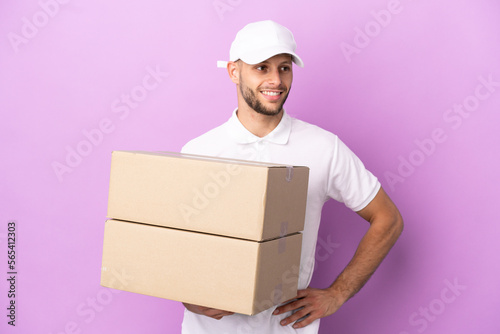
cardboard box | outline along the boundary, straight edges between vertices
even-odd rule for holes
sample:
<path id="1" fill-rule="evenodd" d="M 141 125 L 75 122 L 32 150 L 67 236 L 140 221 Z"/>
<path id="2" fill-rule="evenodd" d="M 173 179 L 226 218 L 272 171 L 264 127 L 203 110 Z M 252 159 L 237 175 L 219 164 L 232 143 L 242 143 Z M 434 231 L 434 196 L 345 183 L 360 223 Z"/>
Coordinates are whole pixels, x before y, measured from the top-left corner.
<path id="1" fill-rule="evenodd" d="M 122 151 L 114 151 L 112 157 L 108 207 L 108 217 L 111 218 L 228 236 L 258 241 L 275 238 L 303 230 L 306 204 L 309 168 L 192 155 L 168 152 L 164 153 L 157 153 Z"/>
<path id="2" fill-rule="evenodd" d="M 250 315 L 255 314 L 296 296 L 302 234 L 298 233 L 281 238 L 259 242 L 129 222 L 114 220 L 107 220 L 105 227 L 101 282 L 102 286 L 153 296 Z"/>

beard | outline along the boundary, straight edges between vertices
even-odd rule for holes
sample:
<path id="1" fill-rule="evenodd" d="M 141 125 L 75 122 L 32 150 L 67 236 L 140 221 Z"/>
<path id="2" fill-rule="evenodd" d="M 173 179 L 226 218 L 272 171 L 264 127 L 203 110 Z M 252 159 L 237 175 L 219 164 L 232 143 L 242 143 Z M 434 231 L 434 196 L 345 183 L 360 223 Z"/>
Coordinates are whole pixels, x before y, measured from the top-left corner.
<path id="1" fill-rule="evenodd" d="M 240 91 L 246 103 L 255 111 L 260 114 L 268 116 L 274 116 L 280 113 L 287 98 L 290 91 L 289 90 L 281 94 L 286 94 L 283 99 L 281 103 L 277 104 L 275 108 L 267 108 L 258 100 L 256 95 L 254 91 L 244 84 L 244 82 L 240 76 L 239 88 L 240 86 Z"/>

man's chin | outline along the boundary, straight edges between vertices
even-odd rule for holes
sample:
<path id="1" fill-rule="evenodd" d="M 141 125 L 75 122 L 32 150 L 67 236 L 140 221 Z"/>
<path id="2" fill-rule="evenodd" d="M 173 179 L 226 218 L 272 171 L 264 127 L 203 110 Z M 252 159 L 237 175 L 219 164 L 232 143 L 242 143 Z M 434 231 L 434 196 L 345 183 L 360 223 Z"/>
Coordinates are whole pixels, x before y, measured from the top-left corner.
<path id="1" fill-rule="evenodd" d="M 258 109 L 254 109 L 254 111 L 260 114 L 268 116 L 275 116 L 279 114 L 282 110 L 283 109 L 275 110 L 262 109 L 256 108 Z"/>
<path id="2" fill-rule="evenodd" d="M 271 116 L 275 116 L 280 114 L 283 109 L 283 104 L 271 104 L 271 107 L 275 107 L 273 108 L 266 108 L 263 103 L 259 103 L 255 106 L 254 110 L 258 113 L 264 115 Z"/>

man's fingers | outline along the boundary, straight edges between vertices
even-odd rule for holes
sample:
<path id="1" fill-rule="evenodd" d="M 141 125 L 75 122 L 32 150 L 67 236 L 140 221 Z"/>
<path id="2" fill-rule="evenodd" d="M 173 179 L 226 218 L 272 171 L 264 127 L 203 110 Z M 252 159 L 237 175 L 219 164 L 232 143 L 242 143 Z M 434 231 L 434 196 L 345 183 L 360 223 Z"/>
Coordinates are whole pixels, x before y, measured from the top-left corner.
<path id="1" fill-rule="evenodd" d="M 313 322 L 315 320 L 319 318 L 320 317 L 315 317 L 310 314 L 308 314 L 305 318 L 297 322 L 293 325 L 293 328 L 301 328 L 306 326 Z"/>
<path id="2" fill-rule="evenodd" d="M 304 307 L 299 310 L 290 316 L 284 319 L 279 323 L 284 326 L 294 323 L 292 327 L 296 329 L 299 328 L 305 327 L 321 317 L 318 316 L 318 312 L 314 312 L 314 310 L 310 307 Z"/>
<path id="3" fill-rule="evenodd" d="M 292 299 L 285 301 L 282 306 L 277 307 L 273 313 L 275 315 L 288 312 L 296 309 L 302 306 L 304 304 L 300 303 L 300 301 L 307 296 L 308 292 L 307 289 L 301 289 L 303 290 L 298 290 L 297 295 L 297 296 Z"/>
<path id="4" fill-rule="evenodd" d="M 234 312 L 231 312 L 217 309 L 200 306 L 186 303 L 183 303 L 186 308 L 192 312 L 195 313 L 199 314 L 219 320 L 223 318 L 222 317 L 234 314 Z"/>
<path id="5" fill-rule="evenodd" d="M 230 312 L 216 309 L 209 308 L 203 311 L 204 315 L 211 317 L 218 320 L 225 316 L 234 314 L 234 312 Z"/>
<path id="6" fill-rule="evenodd" d="M 284 326 L 295 322 L 309 315 L 309 308 L 303 307 L 299 309 L 291 315 L 284 319 L 280 321 L 280 324 Z"/>
<path id="7" fill-rule="evenodd" d="M 304 306 L 304 303 L 302 298 L 300 299 L 295 299 L 295 301 L 290 302 L 277 308 L 276 309 L 273 313 L 275 315 L 288 312 L 288 311 L 292 311 Z"/>
<path id="8" fill-rule="evenodd" d="M 221 313 L 219 313 L 219 317 L 220 315 L 221 317 L 231 315 L 235 313 L 233 312 L 229 312 L 225 311 Z"/>

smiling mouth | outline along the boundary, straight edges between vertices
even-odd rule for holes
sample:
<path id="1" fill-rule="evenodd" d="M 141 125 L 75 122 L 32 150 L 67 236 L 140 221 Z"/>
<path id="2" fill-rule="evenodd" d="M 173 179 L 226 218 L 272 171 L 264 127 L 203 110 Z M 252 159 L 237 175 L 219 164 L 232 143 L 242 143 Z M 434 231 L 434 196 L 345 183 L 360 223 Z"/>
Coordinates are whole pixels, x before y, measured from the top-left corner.
<path id="1" fill-rule="evenodd" d="M 262 94 L 270 96 L 277 96 L 281 94 L 281 92 L 273 91 L 262 91 Z"/>
<path id="2" fill-rule="evenodd" d="M 274 101 L 280 99 L 281 96 L 283 92 L 281 91 L 266 90 L 262 90 L 261 93 L 267 100 Z"/>

